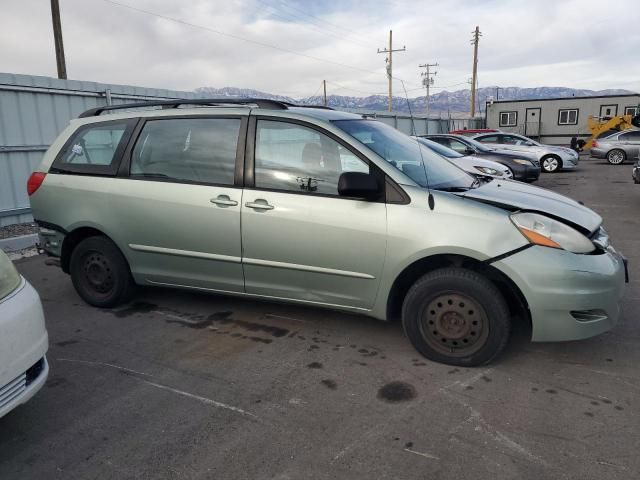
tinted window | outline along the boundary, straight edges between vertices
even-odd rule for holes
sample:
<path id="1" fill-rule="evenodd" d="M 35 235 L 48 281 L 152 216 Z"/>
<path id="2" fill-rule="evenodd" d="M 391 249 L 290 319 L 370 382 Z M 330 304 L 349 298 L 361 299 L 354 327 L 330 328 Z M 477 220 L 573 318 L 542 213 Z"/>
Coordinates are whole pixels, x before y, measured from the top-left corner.
<path id="1" fill-rule="evenodd" d="M 304 126 L 276 121 L 259 120 L 257 124 L 255 159 L 255 187 L 299 192 L 338 195 L 338 179 L 343 172 L 358 172 L 369 173 L 369 166 L 339 143 L 316 130 Z"/>
<path id="2" fill-rule="evenodd" d="M 640 131 L 632 131 L 634 132 L 623 133 L 625 134 L 620 135 L 619 139 L 621 140 L 632 141 L 640 141 Z"/>
<path id="3" fill-rule="evenodd" d="M 444 146 L 430 139 L 421 138 L 417 138 L 418 141 L 440 155 L 441 155 L 447 158 L 462 158 L 463 155 L 450 148 Z"/>
<path id="4" fill-rule="evenodd" d="M 119 123 L 111 122 L 107 124 L 98 124 L 80 130 L 68 145 L 61 158 L 61 164 L 66 165 L 81 165 L 110 166 L 113 162 L 116 151 L 123 137 L 128 125 L 127 123 Z"/>
<path id="5" fill-rule="evenodd" d="M 498 135 L 489 135 L 491 136 L 487 136 L 476 138 L 477 141 L 484 143 L 496 144 L 500 143 Z"/>
<path id="6" fill-rule="evenodd" d="M 468 147 L 467 145 L 460 141 L 454 139 L 450 139 L 450 143 L 449 147 L 453 150 L 462 154 L 466 155 L 466 151 Z"/>
<path id="7" fill-rule="evenodd" d="M 211 184 L 234 185 L 235 160 L 241 119 L 199 119 L 191 118 L 189 119 L 173 119 L 151 120 L 146 123 L 137 141 L 132 155 L 130 175 L 135 176 L 144 176 Z"/>

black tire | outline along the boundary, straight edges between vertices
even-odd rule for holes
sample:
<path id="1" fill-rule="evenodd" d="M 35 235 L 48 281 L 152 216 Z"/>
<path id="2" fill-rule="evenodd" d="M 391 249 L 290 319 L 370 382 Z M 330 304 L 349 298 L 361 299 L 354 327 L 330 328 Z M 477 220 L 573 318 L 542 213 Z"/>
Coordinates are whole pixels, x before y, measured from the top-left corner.
<path id="1" fill-rule="evenodd" d="M 607 153 L 606 157 L 608 162 L 613 165 L 620 165 L 624 163 L 626 159 L 626 154 L 624 150 L 618 149 L 613 149 Z"/>
<path id="2" fill-rule="evenodd" d="M 102 308 L 111 308 L 126 302 L 132 297 L 135 289 L 135 283 L 131 275 L 127 261 L 116 245 L 109 238 L 102 236 L 93 236 L 83 240 L 76 246 L 71 255 L 70 264 L 70 273 L 73 285 L 82 299 L 90 305 Z"/>
<path id="3" fill-rule="evenodd" d="M 541 159 L 540 163 L 542 172 L 549 173 L 554 173 L 558 171 L 562 168 L 562 160 L 558 157 L 554 155 L 547 155 Z"/>
<path id="4" fill-rule="evenodd" d="M 487 364 L 500 354 L 508 341 L 511 326 L 509 310 L 504 298 L 494 284 L 478 273 L 470 270 L 452 267 L 435 270 L 423 276 L 412 286 L 404 300 L 402 311 L 402 322 L 406 335 L 418 352 L 430 360 L 451 365 L 469 367 Z"/>

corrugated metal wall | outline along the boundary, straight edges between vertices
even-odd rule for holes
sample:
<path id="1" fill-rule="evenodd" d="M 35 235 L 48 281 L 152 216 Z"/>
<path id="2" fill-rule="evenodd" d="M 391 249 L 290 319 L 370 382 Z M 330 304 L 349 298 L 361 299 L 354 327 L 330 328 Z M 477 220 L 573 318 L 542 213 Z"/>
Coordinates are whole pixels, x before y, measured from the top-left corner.
<path id="1" fill-rule="evenodd" d="M 0 226 L 32 221 L 26 189 L 26 182 L 30 174 L 38 165 L 45 151 L 71 119 L 87 109 L 108 104 L 108 98 L 113 105 L 146 100 L 184 98 L 199 98 L 198 94 L 189 92 L 59 79 L 47 77 L 0 73 Z M 418 134 L 448 132 L 453 121 L 457 129 L 468 124 L 472 128 L 477 128 L 467 120 L 427 119 L 423 117 L 416 117 L 412 120 L 409 115 L 376 113 L 371 116 L 391 125 L 408 134 Z"/>
<path id="2" fill-rule="evenodd" d="M 107 95 L 110 94 L 112 104 L 117 104 L 145 100 L 179 98 L 197 98 L 196 93 L 89 82 L 57 79 L 56 78 L 0 73 L 0 226 L 31 221 L 28 197 L 26 193 L 26 182 L 30 174 L 38 165 L 44 152 L 71 119 L 87 109 L 107 104 Z"/>

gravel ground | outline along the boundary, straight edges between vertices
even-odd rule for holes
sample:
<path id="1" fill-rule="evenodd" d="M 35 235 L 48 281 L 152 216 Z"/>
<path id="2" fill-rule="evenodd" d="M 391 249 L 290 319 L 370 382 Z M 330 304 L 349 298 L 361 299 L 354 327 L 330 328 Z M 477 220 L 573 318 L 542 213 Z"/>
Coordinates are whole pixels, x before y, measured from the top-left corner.
<path id="1" fill-rule="evenodd" d="M 38 232 L 38 226 L 34 223 L 24 223 L 20 224 L 17 224 L 0 227 L 0 240 L 8 238 L 26 235 L 33 234 Z"/>

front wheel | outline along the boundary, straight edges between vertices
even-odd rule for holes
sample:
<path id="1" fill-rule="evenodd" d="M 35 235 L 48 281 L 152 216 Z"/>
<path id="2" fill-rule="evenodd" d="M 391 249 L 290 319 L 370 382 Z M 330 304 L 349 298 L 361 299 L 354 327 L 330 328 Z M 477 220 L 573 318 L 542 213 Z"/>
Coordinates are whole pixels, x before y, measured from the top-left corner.
<path id="1" fill-rule="evenodd" d="M 562 166 L 562 162 L 558 157 L 552 156 L 547 156 L 542 159 L 541 164 L 542 170 L 546 173 L 553 173 L 558 171 Z"/>
<path id="2" fill-rule="evenodd" d="M 129 300 L 133 293 L 135 286 L 127 261 L 116 245 L 109 238 L 102 236 L 94 236 L 82 240 L 73 250 L 70 261 L 70 273 L 73 284 L 80 297 L 90 305 L 103 308 L 109 308 L 114 307 Z"/>
<path id="3" fill-rule="evenodd" d="M 607 153 L 607 160 L 610 164 L 614 165 L 618 165 L 623 163 L 626 159 L 626 155 L 624 151 L 619 149 L 614 149 Z"/>
<path id="4" fill-rule="evenodd" d="M 431 360 L 451 365 L 472 367 L 488 363 L 498 356 L 504 348 L 509 337 L 511 323 L 507 304 L 498 289 L 488 279 L 474 271 L 461 268 L 443 268 L 426 274 L 411 287 L 403 303 L 402 321 L 405 332 L 412 344 L 422 355 Z"/>

